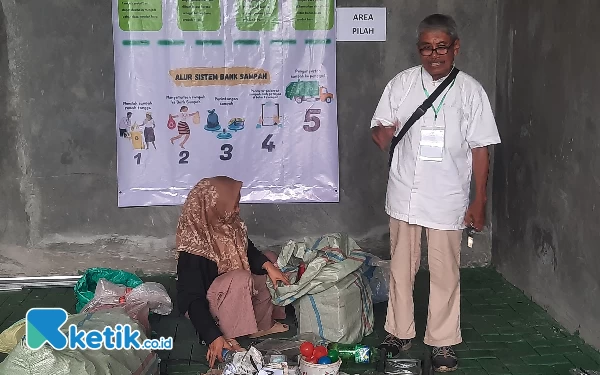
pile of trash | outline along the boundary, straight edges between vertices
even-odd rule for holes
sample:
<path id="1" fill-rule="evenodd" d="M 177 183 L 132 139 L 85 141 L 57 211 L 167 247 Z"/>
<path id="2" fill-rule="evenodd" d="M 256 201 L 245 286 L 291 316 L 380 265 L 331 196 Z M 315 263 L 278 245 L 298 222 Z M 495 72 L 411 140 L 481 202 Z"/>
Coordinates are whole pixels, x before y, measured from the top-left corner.
<path id="1" fill-rule="evenodd" d="M 295 308 L 299 334 L 293 339 L 267 339 L 241 352 L 223 353 L 224 361 L 216 371 L 221 375 L 337 375 L 344 363 L 375 365 L 385 360 L 385 352 L 358 344 L 374 330 L 373 304 L 386 301 L 389 288 L 389 263 L 363 251 L 352 238 L 344 234 L 335 233 L 317 237 L 307 237 L 300 241 L 289 241 L 278 255 L 277 266 L 289 276 L 291 284 L 274 287 L 267 277 L 267 284 L 274 304 L 282 306 L 291 305 Z M 149 321 L 149 314 L 169 315 L 173 308 L 172 302 L 163 284 L 144 282 L 135 275 L 125 271 L 106 268 L 89 268 L 81 277 L 75 286 L 76 314 L 69 315 L 60 329 L 65 336 L 69 336 L 69 327 L 73 325 L 84 331 L 102 331 L 107 327 L 129 326 L 141 333 L 138 340 L 142 342 L 153 335 Z M 147 349 L 111 350 L 102 346 L 99 350 L 69 349 L 57 350 L 47 342 L 38 350 L 31 349 L 26 342 L 26 320 L 22 319 L 0 334 L 0 352 L 8 353 L 8 357 L 0 365 L 0 372 L 15 375 L 29 375 L 45 373 L 57 375 L 74 373 L 86 375 L 125 374 L 158 375 L 160 359 L 154 350 Z"/>
<path id="2" fill-rule="evenodd" d="M 74 326 L 80 331 L 90 332 L 94 331 L 103 332 L 110 326 L 115 333 L 127 326 L 140 333 L 137 340 L 140 344 L 151 336 L 151 329 L 148 319 L 150 313 L 169 315 L 173 308 L 171 300 L 163 285 L 151 282 L 144 283 L 135 276 L 124 271 L 94 268 L 86 271 L 75 288 L 78 304 L 76 309 L 78 313 L 67 316 L 67 321 L 59 328 L 65 337 L 69 337 L 69 327 Z M 67 347 L 60 350 L 56 349 L 47 342 L 38 349 L 31 349 L 26 341 L 26 320 L 22 319 L 0 334 L 0 351 L 8 354 L 7 358 L 0 364 L 0 373 L 15 375 L 34 375 L 43 374 L 64 375 L 71 374 L 94 375 L 123 374 L 156 375 L 160 373 L 159 358 L 155 351 L 147 349 L 110 350 L 103 346 L 98 350 L 91 350 Z M 95 290 L 88 290 L 91 285 Z"/>
<path id="3" fill-rule="evenodd" d="M 230 352 L 224 349 L 223 356 L 224 361 L 216 369 L 211 371 L 211 375 L 298 375 L 302 374 L 315 375 L 338 375 L 342 361 L 336 349 L 328 350 L 325 342 L 315 335 L 301 335 L 291 339 L 266 339 L 244 351 Z"/>
<path id="4" fill-rule="evenodd" d="M 314 334 L 302 334 L 290 339 L 267 339 L 256 344 L 248 349 L 237 352 L 223 351 L 224 362 L 215 369 L 210 370 L 207 375 L 348 375 L 342 371 L 346 368 L 354 370 L 358 368 L 364 373 L 378 374 L 411 375 L 422 375 L 424 363 L 418 359 L 404 358 L 388 358 L 387 354 L 374 347 L 358 344 L 343 344 L 327 341 Z"/>

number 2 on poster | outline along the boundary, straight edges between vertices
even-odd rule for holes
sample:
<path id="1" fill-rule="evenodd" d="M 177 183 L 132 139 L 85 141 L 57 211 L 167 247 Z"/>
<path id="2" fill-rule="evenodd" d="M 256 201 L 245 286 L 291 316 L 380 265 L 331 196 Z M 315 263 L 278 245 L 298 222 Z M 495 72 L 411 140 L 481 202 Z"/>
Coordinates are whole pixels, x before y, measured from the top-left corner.
<path id="1" fill-rule="evenodd" d="M 189 163 L 187 159 L 188 159 L 190 155 L 189 151 L 184 150 L 179 153 L 180 160 L 179 158 L 179 164 L 187 164 Z"/>

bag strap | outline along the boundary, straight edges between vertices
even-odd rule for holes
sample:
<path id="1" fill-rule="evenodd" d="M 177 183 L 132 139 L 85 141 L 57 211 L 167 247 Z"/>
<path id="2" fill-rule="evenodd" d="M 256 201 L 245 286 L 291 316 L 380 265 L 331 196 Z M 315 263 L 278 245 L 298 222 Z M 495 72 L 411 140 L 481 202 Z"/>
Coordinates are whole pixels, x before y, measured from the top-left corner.
<path id="1" fill-rule="evenodd" d="M 455 66 L 449 75 L 436 89 L 414 112 L 406 123 L 401 129 L 398 135 L 394 136 L 391 142 L 388 167 L 391 167 L 391 165 L 395 148 L 414 123 L 422 117 L 437 98 L 457 76 L 460 70 Z"/>

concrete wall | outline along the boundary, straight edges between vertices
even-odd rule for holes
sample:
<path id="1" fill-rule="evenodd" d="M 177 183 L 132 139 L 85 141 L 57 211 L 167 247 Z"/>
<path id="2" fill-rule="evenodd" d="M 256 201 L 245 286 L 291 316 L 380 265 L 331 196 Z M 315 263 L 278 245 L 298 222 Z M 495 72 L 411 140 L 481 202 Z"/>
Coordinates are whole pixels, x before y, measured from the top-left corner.
<path id="1" fill-rule="evenodd" d="M 0 237 L 4 242 L 22 245 L 27 244 L 28 232 L 28 223 L 21 188 L 22 175 L 24 170 L 22 162 L 22 138 L 17 120 L 13 118 L 16 114 L 9 105 L 10 96 L 9 94 L 11 85 L 9 81 L 10 75 L 6 25 L 4 17 L 0 17 L 0 108 L 5 108 L 0 113 L 0 130 L 2 135 L 0 139 L 0 211 L 3 215 L 0 221 Z"/>
<path id="2" fill-rule="evenodd" d="M 597 226 L 600 219 L 600 167 L 600 122 L 598 80 L 600 57 L 596 39 L 597 16 L 600 12 L 600 3 L 596 0 L 578 0 L 574 2 L 541 0 L 537 1 L 505 0 L 499 2 L 498 76 L 497 81 L 497 112 L 504 144 L 496 149 L 494 189 L 494 212 L 495 216 L 493 258 L 499 270 L 512 282 L 524 290 L 570 330 L 579 330 L 583 339 L 600 348 L 600 301 L 598 297 L 600 260 L 598 249 L 600 234 Z"/>
<path id="3" fill-rule="evenodd" d="M 98 265 L 158 272 L 173 271 L 172 248 L 179 207 L 118 209 L 117 203 L 111 1 L 55 0 L 33 1 L 0 0 L 6 27 L 0 38 L 7 41 L 0 50 L 0 82 L 9 86 L 0 92 L 0 103 L 7 108 L 0 115 L 0 158 L 0 210 L 0 243 L 0 275 L 65 273 Z M 347 231 L 372 249 L 387 252 L 387 218 L 383 209 L 387 177 L 385 153 L 379 152 L 370 140 L 368 124 L 384 86 L 399 71 L 418 63 L 414 31 L 420 19 L 432 12 L 447 12 L 454 15 L 460 26 L 463 42 L 462 54 L 458 60 L 460 67 L 481 81 L 493 101 L 495 85 L 496 0 L 338 0 L 338 6 L 386 6 L 388 10 L 388 41 L 384 43 L 338 43 L 338 80 L 341 178 L 341 204 L 267 205 L 244 206 L 242 214 L 257 242 L 268 245 L 291 238 L 334 231 Z M 490 230 L 479 236 L 474 249 L 465 249 L 463 264 L 484 264 L 490 260 Z"/>

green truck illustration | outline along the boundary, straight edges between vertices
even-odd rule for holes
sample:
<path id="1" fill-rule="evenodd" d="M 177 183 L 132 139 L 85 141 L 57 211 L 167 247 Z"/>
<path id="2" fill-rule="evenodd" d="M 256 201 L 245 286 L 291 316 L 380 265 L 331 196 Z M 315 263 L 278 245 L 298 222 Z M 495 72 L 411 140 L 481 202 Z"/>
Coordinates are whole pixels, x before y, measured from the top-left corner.
<path id="1" fill-rule="evenodd" d="M 298 80 L 288 84 L 285 91 L 286 98 L 295 100 L 297 103 L 301 103 L 305 101 L 320 101 L 330 103 L 333 99 L 333 94 L 329 93 L 326 87 L 322 86 L 321 87 L 317 81 L 302 81 Z"/>

